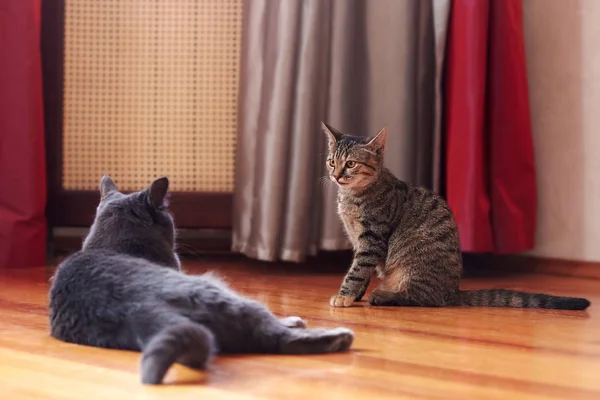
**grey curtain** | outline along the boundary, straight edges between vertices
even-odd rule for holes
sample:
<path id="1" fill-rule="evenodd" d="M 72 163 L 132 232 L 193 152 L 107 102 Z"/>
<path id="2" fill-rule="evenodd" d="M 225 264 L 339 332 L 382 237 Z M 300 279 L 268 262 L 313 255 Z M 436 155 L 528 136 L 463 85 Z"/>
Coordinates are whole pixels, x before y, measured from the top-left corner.
<path id="1" fill-rule="evenodd" d="M 320 128 L 320 120 L 325 121 L 344 132 L 360 135 L 372 135 L 385 125 L 389 127 L 388 143 L 386 147 L 386 164 L 400 179 L 435 188 L 438 180 L 441 105 L 439 90 L 447 21 L 450 0 L 245 0 L 239 121 L 234 204 L 233 250 L 258 259 L 273 261 L 278 259 L 300 262 L 320 249 L 335 250 L 350 248 L 335 210 L 335 187 L 321 184 L 319 178 L 325 175 L 326 139 Z"/>

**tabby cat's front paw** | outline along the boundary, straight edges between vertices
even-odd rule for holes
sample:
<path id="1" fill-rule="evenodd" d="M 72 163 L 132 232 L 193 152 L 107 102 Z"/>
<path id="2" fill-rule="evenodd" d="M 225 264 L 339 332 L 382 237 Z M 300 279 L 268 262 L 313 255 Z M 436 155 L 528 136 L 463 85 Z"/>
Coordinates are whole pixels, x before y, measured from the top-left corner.
<path id="1" fill-rule="evenodd" d="M 354 297 L 344 296 L 337 294 L 333 296 L 332 296 L 330 300 L 330 305 L 334 307 L 349 307 L 353 304 L 354 300 Z"/>

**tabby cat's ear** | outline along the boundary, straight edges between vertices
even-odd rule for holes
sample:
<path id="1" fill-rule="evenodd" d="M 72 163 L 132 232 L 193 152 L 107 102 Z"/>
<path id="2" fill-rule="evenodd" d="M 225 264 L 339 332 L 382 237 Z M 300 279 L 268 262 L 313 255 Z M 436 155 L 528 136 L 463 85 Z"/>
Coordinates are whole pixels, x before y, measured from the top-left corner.
<path id="1" fill-rule="evenodd" d="M 152 206 L 157 209 L 164 207 L 165 203 L 165 198 L 168 191 L 169 181 L 167 177 L 161 177 L 152 182 L 149 187 L 148 190 L 149 195 L 148 198 Z"/>
<path id="2" fill-rule="evenodd" d="M 100 186 L 101 200 L 101 201 L 106 199 L 107 198 L 112 194 L 119 191 L 113 181 L 108 175 L 104 175 L 101 180 Z"/>
<path id="3" fill-rule="evenodd" d="M 321 128 L 326 135 L 327 133 L 329 146 L 330 150 L 337 142 L 339 140 L 342 138 L 343 134 L 334 128 L 323 122 L 321 122 Z"/>
<path id="4" fill-rule="evenodd" d="M 381 153 L 384 151 L 386 142 L 387 134 L 387 127 L 383 127 L 377 134 L 377 135 L 370 140 L 365 146 L 369 150 Z"/>

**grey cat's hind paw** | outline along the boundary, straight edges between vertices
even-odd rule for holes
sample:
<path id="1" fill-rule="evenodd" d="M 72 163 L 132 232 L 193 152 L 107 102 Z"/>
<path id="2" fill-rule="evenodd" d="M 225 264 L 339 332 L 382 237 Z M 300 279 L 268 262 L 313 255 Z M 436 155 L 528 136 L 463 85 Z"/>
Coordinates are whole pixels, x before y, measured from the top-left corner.
<path id="1" fill-rule="evenodd" d="M 336 328 L 329 331 L 329 335 L 331 336 L 332 340 L 326 352 L 340 352 L 348 350 L 351 346 L 353 342 L 354 338 L 354 334 L 352 330 L 345 328 Z"/>
<path id="2" fill-rule="evenodd" d="M 320 329 L 294 330 L 294 335 L 281 343 L 281 354 L 306 354 L 329 353 L 347 351 L 351 346 L 354 339 L 354 333 L 349 329 L 340 327 L 333 329 Z"/>
<path id="3" fill-rule="evenodd" d="M 303 319 L 297 316 L 289 316 L 291 317 L 280 318 L 279 321 L 285 326 L 289 328 L 306 328 L 307 324 Z"/>

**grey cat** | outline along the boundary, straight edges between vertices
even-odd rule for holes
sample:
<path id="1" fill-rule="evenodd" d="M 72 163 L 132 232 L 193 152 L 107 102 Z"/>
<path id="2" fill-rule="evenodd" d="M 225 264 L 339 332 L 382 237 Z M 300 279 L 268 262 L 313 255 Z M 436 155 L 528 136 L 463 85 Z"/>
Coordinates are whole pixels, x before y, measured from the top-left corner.
<path id="1" fill-rule="evenodd" d="M 462 272 L 462 260 L 457 226 L 449 206 L 439 195 L 425 188 L 413 186 L 398 179 L 383 166 L 387 129 L 383 128 L 375 137 L 368 138 L 345 135 L 323 122 L 322 128 L 328 137 L 329 151 L 327 161 L 330 177 L 338 186 L 338 211 L 354 249 L 354 259 L 338 293 L 329 300 L 333 307 L 347 307 L 364 296 L 372 275 L 375 270 L 382 281 L 381 286 L 373 291 L 369 298 L 370 304 L 384 306 L 476 306 L 584 310 L 591 304 L 587 299 L 528 293 L 501 289 L 475 290 L 458 290 Z"/>
<path id="2" fill-rule="evenodd" d="M 109 176 L 103 176 L 100 187 L 101 197 L 94 223 L 80 250 L 61 263 L 53 277 L 49 297 L 51 336 L 66 342 L 115 349 L 143 351 L 141 362 L 141 381 L 147 384 L 160 384 L 171 365 L 176 362 L 195 368 L 203 368 L 214 353 L 253 353 L 298 354 L 340 352 L 349 349 L 353 341 L 353 331 L 344 328 L 324 329 L 305 329 L 306 323 L 299 317 L 276 318 L 263 304 L 239 295 L 210 273 L 198 276 L 187 275 L 180 271 L 180 262 L 175 251 L 175 231 L 173 219 L 166 209 L 165 199 L 169 183 L 167 178 L 156 179 L 146 190 L 130 194 L 121 194 Z"/>

